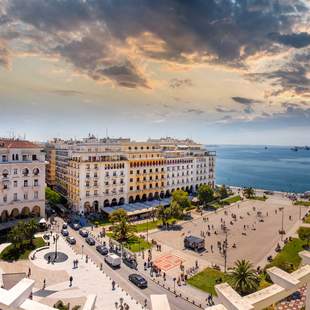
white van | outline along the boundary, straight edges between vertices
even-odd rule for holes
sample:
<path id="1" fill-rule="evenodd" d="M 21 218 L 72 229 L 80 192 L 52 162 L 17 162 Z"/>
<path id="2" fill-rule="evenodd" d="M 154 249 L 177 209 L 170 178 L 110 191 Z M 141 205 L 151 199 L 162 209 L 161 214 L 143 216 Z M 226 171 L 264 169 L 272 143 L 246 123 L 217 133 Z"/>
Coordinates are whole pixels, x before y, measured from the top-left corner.
<path id="1" fill-rule="evenodd" d="M 121 258 L 117 255 L 113 253 L 110 253 L 106 255 L 104 259 L 106 263 L 107 263 L 112 267 L 117 268 L 121 266 Z"/>

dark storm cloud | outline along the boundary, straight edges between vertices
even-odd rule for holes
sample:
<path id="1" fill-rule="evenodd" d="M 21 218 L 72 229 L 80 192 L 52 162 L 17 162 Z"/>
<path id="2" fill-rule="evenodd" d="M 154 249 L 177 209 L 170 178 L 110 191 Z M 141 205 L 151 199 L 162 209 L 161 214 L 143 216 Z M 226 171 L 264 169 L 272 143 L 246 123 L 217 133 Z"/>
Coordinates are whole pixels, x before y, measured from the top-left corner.
<path id="1" fill-rule="evenodd" d="M 246 68 L 244 61 L 247 57 L 260 52 L 276 52 L 278 47 L 273 46 L 269 33 L 279 34 L 277 39 L 289 46 L 302 47 L 307 41 L 307 36 L 303 34 L 287 35 L 282 34 L 292 33 L 292 29 L 308 11 L 302 0 L 210 0 L 206 1 L 200 0 L 183 1 L 175 0 L 133 0 L 129 1 L 115 0 L 64 0 L 60 1 L 44 0 L 11 0 L 6 11 L 10 19 L 33 26 L 34 30 L 51 37 L 48 46 L 43 48 L 46 53 L 56 51 L 76 67 L 95 79 L 112 79 L 120 85 L 128 87 L 146 87 L 147 83 L 145 77 L 140 74 L 130 65 L 123 66 L 124 61 L 132 64 L 129 57 L 118 61 L 108 56 L 114 56 L 113 44 L 127 45 L 129 38 L 136 38 L 136 48 L 147 57 L 179 63 L 205 63 L 222 64 L 229 66 Z M 147 33 L 151 33 L 156 46 L 156 42 L 162 44 L 160 49 L 144 45 L 141 38 Z M 92 46 L 90 40 L 97 41 Z M 37 42 L 39 46 L 43 43 Z"/>
<path id="2" fill-rule="evenodd" d="M 280 43 L 284 45 L 291 46 L 297 48 L 302 48 L 307 46 L 310 45 L 310 34 L 305 32 L 301 32 L 303 33 L 283 34 L 275 33 L 271 33 L 269 34 L 269 38 L 274 41 Z"/>
<path id="3" fill-rule="evenodd" d="M 188 78 L 184 79 L 174 78 L 175 79 L 171 79 L 169 85 L 170 88 L 175 88 L 173 89 L 180 88 L 189 86 L 193 86 L 193 84 L 192 80 Z"/>
<path id="4" fill-rule="evenodd" d="M 259 100 L 248 98 L 242 97 L 238 97 L 239 96 L 235 97 L 232 97 L 232 99 L 236 102 L 240 104 L 247 105 L 251 105 L 257 103 L 261 103 L 261 101 Z"/>

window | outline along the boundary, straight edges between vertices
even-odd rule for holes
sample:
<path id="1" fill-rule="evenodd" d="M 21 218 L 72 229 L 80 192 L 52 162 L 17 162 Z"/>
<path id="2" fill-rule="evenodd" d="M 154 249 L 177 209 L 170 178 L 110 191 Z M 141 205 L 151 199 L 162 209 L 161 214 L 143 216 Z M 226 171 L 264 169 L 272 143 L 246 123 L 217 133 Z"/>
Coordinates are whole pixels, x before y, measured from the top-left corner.
<path id="1" fill-rule="evenodd" d="M 2 162 L 7 162 L 7 156 L 6 155 L 2 155 Z"/>
<path id="2" fill-rule="evenodd" d="M 133 190 L 133 186 L 130 186 L 130 190 Z"/>
<path id="3" fill-rule="evenodd" d="M 90 192 L 88 191 L 86 191 L 86 197 L 90 196 Z"/>
<path id="4" fill-rule="evenodd" d="M 39 193 L 40 192 L 36 191 L 34 193 L 34 199 L 38 199 Z"/>
<path id="5" fill-rule="evenodd" d="M 17 187 L 18 186 L 18 182 L 16 181 L 14 181 L 13 184 L 14 187 Z"/>
<path id="6" fill-rule="evenodd" d="M 24 180 L 24 187 L 28 187 L 28 180 Z"/>
<path id="7" fill-rule="evenodd" d="M 5 196 L 7 195 L 3 196 L 3 202 L 7 202 L 7 196 Z"/>
<path id="8" fill-rule="evenodd" d="M 38 168 L 34 168 L 33 171 L 33 172 L 34 175 L 38 175 L 39 173 L 39 169 Z"/>
<path id="9" fill-rule="evenodd" d="M 97 172 L 95 172 L 94 175 L 95 178 L 99 177 L 98 176 Z"/>
<path id="10" fill-rule="evenodd" d="M 133 178 L 130 178 L 130 182 L 133 182 Z"/>
<path id="11" fill-rule="evenodd" d="M 105 191 L 105 194 L 109 195 L 107 194 L 109 194 L 109 190 L 107 188 Z"/>
<path id="12" fill-rule="evenodd" d="M 96 189 L 94 192 L 95 197 L 96 196 L 98 195 L 98 191 Z"/>
<path id="13" fill-rule="evenodd" d="M 34 185 L 35 187 L 39 186 L 39 183 L 37 179 L 34 180 Z"/>
<path id="14" fill-rule="evenodd" d="M 14 175 L 17 175 L 18 173 L 18 169 L 14 169 L 13 171 Z"/>
<path id="15" fill-rule="evenodd" d="M 90 186 L 90 182 L 88 181 L 86 181 L 86 187 L 89 187 Z"/>
<path id="16" fill-rule="evenodd" d="M 8 170 L 4 170 L 2 174 L 4 178 L 7 178 L 9 174 Z"/>
<path id="17" fill-rule="evenodd" d="M 18 200 L 18 195 L 19 194 L 15 193 L 13 195 L 13 200 L 16 201 Z"/>
<path id="18" fill-rule="evenodd" d="M 141 172 L 138 170 L 137 169 L 136 174 L 139 174 Z"/>
<path id="19" fill-rule="evenodd" d="M 37 160 L 37 155 L 35 154 L 32 155 L 32 159 L 33 161 Z"/>
<path id="20" fill-rule="evenodd" d="M 86 175 L 86 178 L 90 178 L 90 174 L 88 172 Z"/>
<path id="21" fill-rule="evenodd" d="M 140 190 L 140 186 L 138 184 L 137 189 L 138 190 Z"/>
<path id="22" fill-rule="evenodd" d="M 29 169 L 28 168 L 24 168 L 22 172 L 24 176 L 28 176 L 29 172 Z"/>
<path id="23" fill-rule="evenodd" d="M 24 200 L 28 200 L 28 193 L 24 193 Z"/>
<path id="24" fill-rule="evenodd" d="M 117 174 L 114 170 L 113 175 L 113 176 L 117 176 Z"/>

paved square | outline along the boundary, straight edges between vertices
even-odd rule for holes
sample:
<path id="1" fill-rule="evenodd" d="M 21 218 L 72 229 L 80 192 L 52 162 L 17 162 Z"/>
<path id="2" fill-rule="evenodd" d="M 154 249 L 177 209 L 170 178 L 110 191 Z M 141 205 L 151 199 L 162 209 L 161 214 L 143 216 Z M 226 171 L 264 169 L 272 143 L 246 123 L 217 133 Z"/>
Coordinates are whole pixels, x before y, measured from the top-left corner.
<path id="1" fill-rule="evenodd" d="M 155 266 L 162 270 L 167 271 L 176 267 L 179 267 L 180 265 L 183 261 L 181 258 L 175 255 L 169 254 L 167 254 L 157 258 L 154 262 Z"/>

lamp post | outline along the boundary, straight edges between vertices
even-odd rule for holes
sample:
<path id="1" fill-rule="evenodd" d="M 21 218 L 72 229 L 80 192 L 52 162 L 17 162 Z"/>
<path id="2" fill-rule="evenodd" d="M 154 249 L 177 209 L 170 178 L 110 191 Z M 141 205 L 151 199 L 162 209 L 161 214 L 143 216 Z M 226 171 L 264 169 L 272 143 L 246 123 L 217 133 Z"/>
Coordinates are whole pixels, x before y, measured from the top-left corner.
<path id="1" fill-rule="evenodd" d="M 224 263 L 224 270 L 225 274 L 227 270 L 227 256 L 228 242 L 227 237 L 228 233 L 227 232 L 227 228 L 225 228 L 225 238 L 223 247 Z"/>
<path id="2" fill-rule="evenodd" d="M 147 218 L 147 243 L 148 241 L 148 216 Z"/>
<path id="3" fill-rule="evenodd" d="M 280 207 L 279 209 L 282 213 L 281 226 L 281 241 L 283 241 L 284 229 L 284 207 Z"/>
<path id="4" fill-rule="evenodd" d="M 176 278 L 174 276 L 173 280 L 174 284 L 174 294 L 175 292 L 175 288 Z"/>
<path id="5" fill-rule="evenodd" d="M 82 260 L 83 258 L 83 253 L 84 245 L 82 243 Z"/>
<path id="6" fill-rule="evenodd" d="M 55 260 L 57 257 L 57 245 L 59 236 L 60 235 L 56 234 L 55 239 Z"/>

